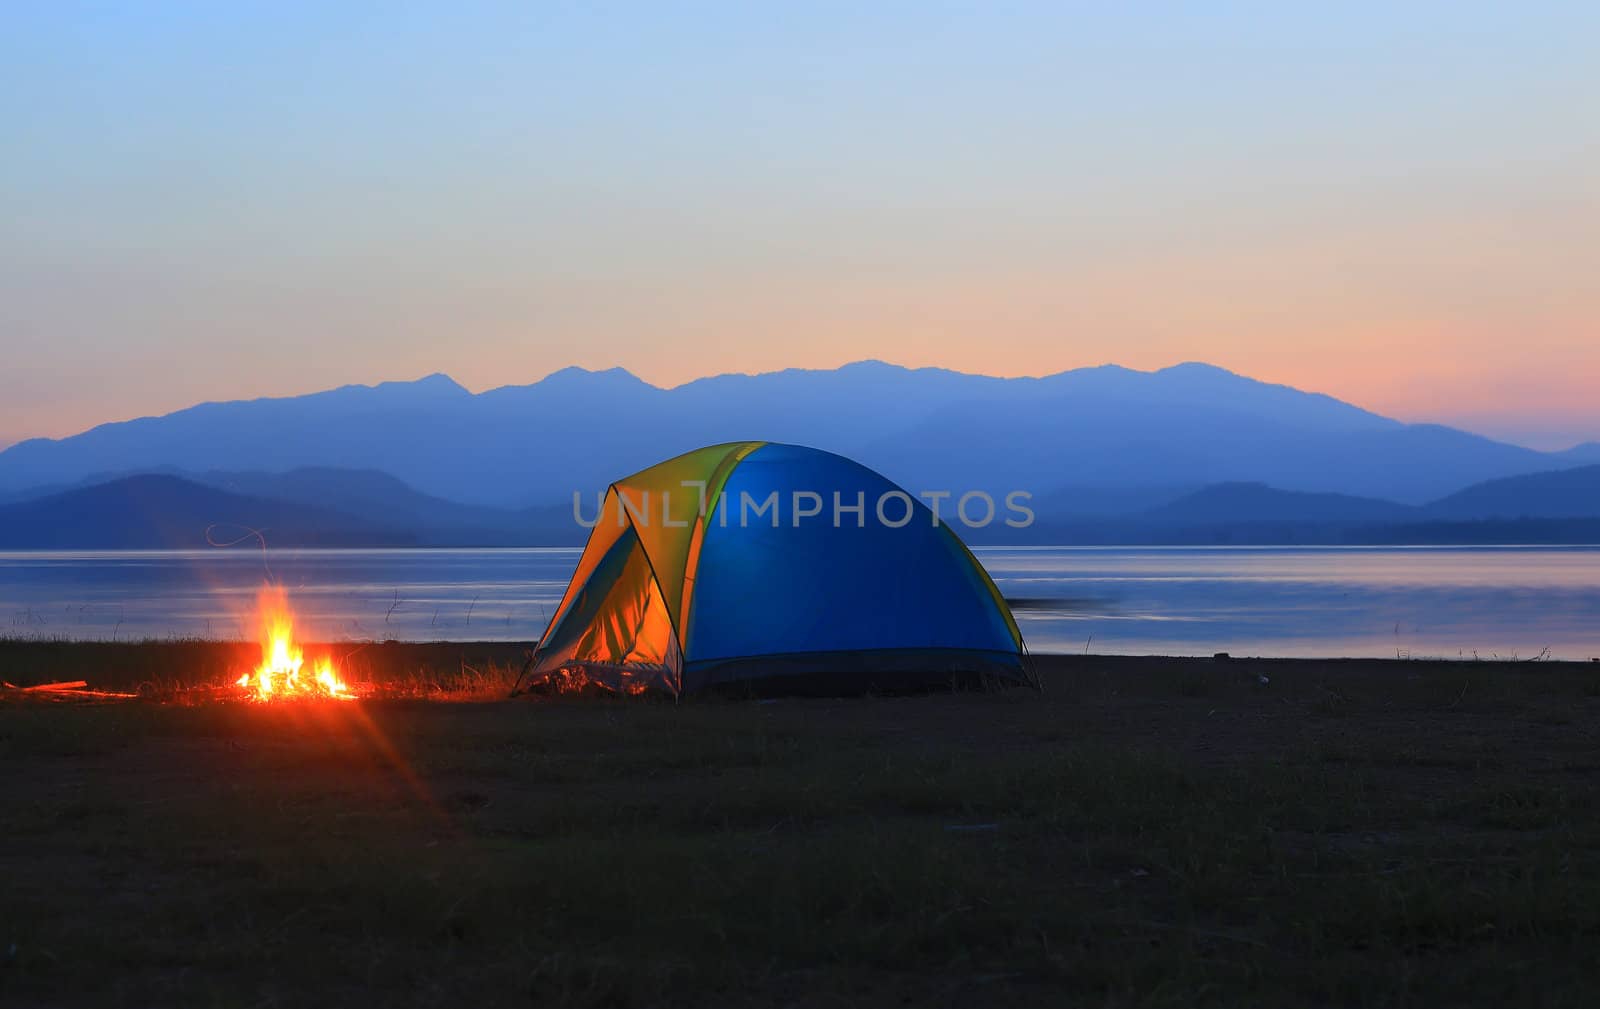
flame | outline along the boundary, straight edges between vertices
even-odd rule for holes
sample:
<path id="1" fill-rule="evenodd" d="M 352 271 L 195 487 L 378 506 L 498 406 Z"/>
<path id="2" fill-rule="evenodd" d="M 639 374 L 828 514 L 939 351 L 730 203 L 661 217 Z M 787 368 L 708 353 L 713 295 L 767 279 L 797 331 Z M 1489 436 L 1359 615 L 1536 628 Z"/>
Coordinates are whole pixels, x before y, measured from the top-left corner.
<path id="1" fill-rule="evenodd" d="M 236 682 L 236 686 L 245 689 L 253 700 L 267 701 L 280 697 L 328 697 L 346 699 L 353 697 L 348 687 L 339 677 L 329 656 L 320 657 L 305 677 L 301 675 L 306 663 L 303 651 L 294 641 L 294 621 L 286 590 L 280 586 L 264 586 L 258 596 L 257 613 L 263 661 L 253 673 L 245 673 Z"/>

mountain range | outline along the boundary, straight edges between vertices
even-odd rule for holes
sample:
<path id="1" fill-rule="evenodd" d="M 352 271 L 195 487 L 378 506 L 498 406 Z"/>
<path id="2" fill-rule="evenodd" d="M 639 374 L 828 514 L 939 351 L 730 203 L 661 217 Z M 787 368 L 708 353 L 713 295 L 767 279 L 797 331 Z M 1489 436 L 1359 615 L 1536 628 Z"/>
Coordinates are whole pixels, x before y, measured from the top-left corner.
<path id="1" fill-rule="evenodd" d="M 304 468 L 280 473 L 216 471 L 198 474 L 168 471 L 119 476 L 0 503 L 0 549 L 195 549 L 238 541 L 254 544 L 257 532 L 272 546 L 404 547 L 581 545 L 587 531 L 573 522 L 570 505 L 513 510 L 461 504 L 419 493 L 392 476 L 374 471 Z"/>
<path id="2" fill-rule="evenodd" d="M 538 382 L 472 394 L 444 375 L 287 398 L 204 404 L 168 415 L 103 425 L 73 437 L 24 441 L 0 453 L 0 545 L 80 544 L 98 509 L 107 518 L 95 546 L 127 543 L 112 515 L 161 507 L 177 517 L 271 524 L 294 540 L 436 545 L 565 542 L 582 536 L 571 520 L 572 493 L 591 494 L 615 478 L 697 445 L 748 438 L 805 443 L 855 457 L 911 490 L 1028 490 L 1034 495 L 1039 534 L 1171 537 L 1289 523 L 1301 532 L 1458 523 L 1491 520 L 1566 520 L 1600 515 L 1600 443 L 1541 453 L 1442 426 L 1402 423 L 1319 394 L 1263 383 L 1200 363 L 1143 373 L 1110 365 L 1037 378 L 1003 379 L 867 361 L 832 370 L 719 376 L 664 390 L 622 371 L 561 370 Z M 150 524 L 133 540 L 162 536 Z"/>
<path id="3" fill-rule="evenodd" d="M 197 548 L 236 541 L 253 543 L 256 530 L 274 547 L 580 546 L 587 531 L 573 521 L 570 504 L 517 510 L 460 504 L 422 494 L 392 477 L 371 471 L 303 469 L 280 473 L 141 474 L 97 482 L 0 505 L 0 549 L 75 549 Z M 1095 496 L 1068 492 L 1031 502 L 1038 519 L 1029 529 L 961 529 L 973 544 L 1212 544 L 1549 543 L 1600 542 L 1600 465 L 1482 483 L 1422 507 L 1345 495 L 1286 491 L 1255 483 L 1220 483 L 1195 490 Z"/>

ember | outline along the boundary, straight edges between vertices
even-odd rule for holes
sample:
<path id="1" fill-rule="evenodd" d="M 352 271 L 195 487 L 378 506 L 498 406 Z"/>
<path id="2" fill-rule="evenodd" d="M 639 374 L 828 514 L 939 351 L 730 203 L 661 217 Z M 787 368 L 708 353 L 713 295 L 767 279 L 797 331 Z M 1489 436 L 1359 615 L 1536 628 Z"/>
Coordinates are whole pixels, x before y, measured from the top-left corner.
<path id="1" fill-rule="evenodd" d="M 337 675 L 330 657 L 320 657 L 311 669 L 307 669 L 302 649 L 295 643 L 293 613 L 289 605 L 287 592 L 282 586 L 264 586 L 258 597 L 257 613 L 262 651 L 262 664 L 253 672 L 242 675 L 235 684 L 245 689 L 251 699 L 262 702 L 280 698 L 321 697 L 348 699 L 353 697 L 347 686 Z"/>

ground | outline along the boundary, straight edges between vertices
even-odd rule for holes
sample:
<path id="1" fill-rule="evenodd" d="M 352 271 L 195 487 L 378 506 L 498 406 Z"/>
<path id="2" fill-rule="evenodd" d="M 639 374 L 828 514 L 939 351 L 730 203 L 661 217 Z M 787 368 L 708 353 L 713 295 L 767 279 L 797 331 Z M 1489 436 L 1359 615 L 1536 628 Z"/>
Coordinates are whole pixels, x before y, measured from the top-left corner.
<path id="1" fill-rule="evenodd" d="M 1600 665 L 1551 663 L 1269 662 L 1080 657 L 1040 659 L 1044 690 L 844 700 L 687 700 L 549 698 L 470 702 L 170 703 L 175 691 L 145 687 L 145 701 L 97 705 L 0 704 L 0 1004 L 29 1005 L 747 1006 L 1592 1005 L 1600 983 Z M 105 676 L 107 686 L 167 683 L 149 671 L 178 659 L 221 677 L 234 657 L 218 645 L 85 646 L 0 643 L 0 680 Z M 498 646 L 374 646 L 367 661 L 420 682 L 515 665 L 515 653 Z"/>

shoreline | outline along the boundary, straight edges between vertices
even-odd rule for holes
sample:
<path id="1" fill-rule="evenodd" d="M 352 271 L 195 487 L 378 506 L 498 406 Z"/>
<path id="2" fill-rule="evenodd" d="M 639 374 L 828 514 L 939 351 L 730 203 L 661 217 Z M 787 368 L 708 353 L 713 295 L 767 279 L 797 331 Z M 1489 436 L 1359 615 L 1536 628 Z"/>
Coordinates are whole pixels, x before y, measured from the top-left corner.
<path id="1" fill-rule="evenodd" d="M 1059 653 L 1030 653 L 1027 658 L 1046 682 L 1068 682 L 1081 675 L 1121 675 L 1131 679 L 1195 676 L 1257 682 L 1318 680 L 1331 676 L 1353 681 L 1396 679 L 1398 675 L 1492 673 L 1509 676 L 1536 671 L 1600 674 L 1600 657 L 1575 658 L 1413 657 L 1174 656 Z M 91 689 L 156 691 L 165 694 L 192 688 L 224 686 L 260 662 L 257 642 L 204 640 L 88 641 L 0 638 L 0 681 L 19 688 L 63 680 L 86 680 Z M 308 652 L 330 653 L 354 680 L 381 686 L 464 680 L 471 670 L 480 695 L 487 680 L 515 678 L 532 646 L 530 642 L 468 641 L 303 643 Z"/>

